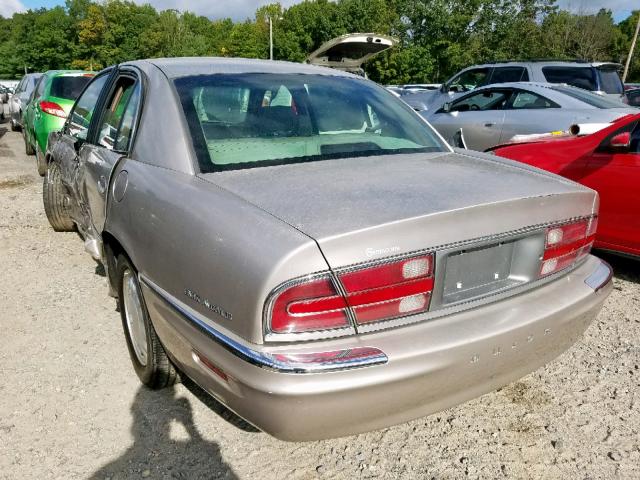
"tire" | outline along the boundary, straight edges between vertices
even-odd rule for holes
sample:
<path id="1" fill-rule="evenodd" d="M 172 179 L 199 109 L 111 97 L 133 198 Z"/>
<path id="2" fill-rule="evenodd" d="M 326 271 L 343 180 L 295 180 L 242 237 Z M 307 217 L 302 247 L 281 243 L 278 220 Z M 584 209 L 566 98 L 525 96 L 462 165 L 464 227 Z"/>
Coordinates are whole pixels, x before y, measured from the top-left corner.
<path id="1" fill-rule="evenodd" d="M 125 337 L 130 356 L 135 372 L 143 384 L 152 389 L 160 389 L 171 386 L 178 381 L 178 371 L 169 359 L 151 323 L 135 269 L 127 257 L 123 255 L 119 255 L 116 262 L 116 268 L 118 283 L 118 303 Z"/>
<path id="2" fill-rule="evenodd" d="M 25 153 L 28 155 L 34 155 L 35 151 L 33 147 L 28 140 L 26 131 L 23 131 L 23 135 L 25 146 Z"/>
<path id="3" fill-rule="evenodd" d="M 20 130 L 19 126 L 17 124 L 13 118 L 10 121 L 10 127 L 12 132 L 15 132 Z"/>
<path id="4" fill-rule="evenodd" d="M 43 177 L 46 175 L 47 171 L 47 162 L 46 162 L 44 154 L 40 151 L 40 147 L 36 146 L 35 151 L 36 159 L 36 163 L 38 174 Z"/>
<path id="5" fill-rule="evenodd" d="M 61 232 L 72 231 L 75 229 L 75 225 L 64 205 L 66 190 L 61 180 L 61 175 L 60 168 L 57 163 L 51 162 L 43 181 L 43 200 L 45 212 L 48 220 L 54 231 Z"/>

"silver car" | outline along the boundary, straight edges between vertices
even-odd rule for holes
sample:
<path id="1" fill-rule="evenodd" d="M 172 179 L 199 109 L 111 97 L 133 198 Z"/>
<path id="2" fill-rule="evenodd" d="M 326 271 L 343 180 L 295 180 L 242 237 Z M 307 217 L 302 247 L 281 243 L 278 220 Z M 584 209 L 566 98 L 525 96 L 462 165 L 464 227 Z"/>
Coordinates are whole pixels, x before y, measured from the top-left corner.
<path id="1" fill-rule="evenodd" d="M 637 110 L 617 101 L 594 94 L 585 90 L 570 86 L 544 83 L 515 82 L 493 85 L 477 89 L 438 109 L 420 112 L 445 139 L 454 145 L 480 151 L 486 150 L 499 144 L 505 143 L 517 135 L 537 134 L 566 131 L 574 124 L 589 123 L 607 123 L 628 114 L 636 114 Z"/>
<path id="2" fill-rule="evenodd" d="M 41 73 L 31 73 L 25 75 L 20 82 L 8 102 L 11 127 L 11 131 L 18 131 L 22 126 L 22 115 L 23 111 L 26 107 L 30 97 L 38 81 L 42 75 Z"/>
<path id="3" fill-rule="evenodd" d="M 118 297 L 124 332 L 134 370 L 144 384 L 157 389 L 174 383 L 178 370 L 252 424 L 283 440 L 310 440 L 341 436 L 381 428 L 435 412 L 503 386 L 553 359 L 576 341 L 596 316 L 612 287 L 610 266 L 589 254 L 598 219 L 597 192 L 542 171 L 492 156 L 452 150 L 429 125 L 401 101 L 373 82 L 337 70 L 283 62 L 201 58 L 139 60 L 107 69 L 96 76 L 76 102 L 62 131 L 50 135 L 43 195 L 46 214 L 54 230 L 79 230 L 88 251 L 105 266 L 112 294 Z"/>

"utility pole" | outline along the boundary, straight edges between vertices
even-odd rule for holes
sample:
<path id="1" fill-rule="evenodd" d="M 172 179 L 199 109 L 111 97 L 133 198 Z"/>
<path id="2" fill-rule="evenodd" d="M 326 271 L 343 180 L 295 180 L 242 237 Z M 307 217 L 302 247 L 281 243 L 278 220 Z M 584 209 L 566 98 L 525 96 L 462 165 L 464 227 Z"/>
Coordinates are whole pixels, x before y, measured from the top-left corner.
<path id="1" fill-rule="evenodd" d="M 269 24 L 269 53 L 270 51 L 269 58 L 271 60 L 273 60 L 273 30 L 272 19 L 270 15 L 268 16 Z"/>
<path id="2" fill-rule="evenodd" d="M 640 12 L 639 12 L 637 25 L 636 26 L 635 33 L 631 43 L 629 54 L 627 58 L 624 70 L 622 79 L 623 83 L 627 80 L 626 79 L 630 65 L 634 50 L 638 37 L 640 30 Z"/>

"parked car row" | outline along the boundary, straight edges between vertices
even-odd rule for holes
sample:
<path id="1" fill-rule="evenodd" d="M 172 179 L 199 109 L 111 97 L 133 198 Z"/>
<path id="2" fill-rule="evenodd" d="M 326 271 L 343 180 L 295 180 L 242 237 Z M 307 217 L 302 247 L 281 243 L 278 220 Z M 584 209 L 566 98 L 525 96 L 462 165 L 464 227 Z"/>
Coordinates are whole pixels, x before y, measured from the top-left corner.
<path id="1" fill-rule="evenodd" d="M 439 90 L 406 95 L 405 101 L 418 111 L 439 109 L 444 103 L 450 102 L 465 93 L 488 85 L 515 82 L 526 82 L 564 84 L 569 85 L 620 101 L 625 101 L 624 86 L 619 76 L 618 71 L 621 65 L 608 62 L 558 61 L 541 60 L 529 61 L 512 61 L 475 65 L 462 70 L 445 82 Z"/>
<path id="2" fill-rule="evenodd" d="M 568 348 L 590 324 L 612 288 L 610 266 L 590 254 L 599 219 L 597 192 L 544 171 L 493 155 L 452 149 L 432 127 L 404 102 L 367 79 L 334 69 L 290 63 L 232 59 L 144 59 L 107 68 L 91 79 L 69 111 L 61 130 L 52 132 L 41 147 L 46 168 L 43 186 L 44 211 L 55 231 L 78 230 L 89 253 L 105 267 L 111 294 L 118 298 L 124 333 L 134 369 L 142 382 L 155 389 L 172 384 L 182 372 L 235 412 L 268 433 L 287 440 L 309 440 L 340 436 L 381 428 L 435 412 L 498 388 L 541 366 Z"/>

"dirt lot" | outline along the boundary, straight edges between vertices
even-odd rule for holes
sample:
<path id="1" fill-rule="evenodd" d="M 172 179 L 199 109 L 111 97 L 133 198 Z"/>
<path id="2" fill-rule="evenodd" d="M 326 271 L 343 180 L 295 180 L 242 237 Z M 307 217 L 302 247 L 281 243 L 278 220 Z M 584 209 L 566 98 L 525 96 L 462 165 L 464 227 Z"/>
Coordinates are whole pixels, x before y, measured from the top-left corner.
<path id="1" fill-rule="evenodd" d="M 115 301 L 107 296 L 106 282 L 75 233 L 57 234 L 50 229 L 42 208 L 42 183 L 36 172 L 34 157 L 25 157 L 21 134 L 10 132 L 7 123 L 0 124 L 0 273 L 0 479 L 222 478 L 226 479 L 425 478 L 640 478 L 640 263 L 608 257 L 617 272 L 614 292 L 582 341 L 554 362 L 502 390 L 432 416 L 381 431 L 335 440 L 310 443 L 284 443 L 254 430 L 189 384 L 155 393 L 140 386 L 129 362 Z"/>

